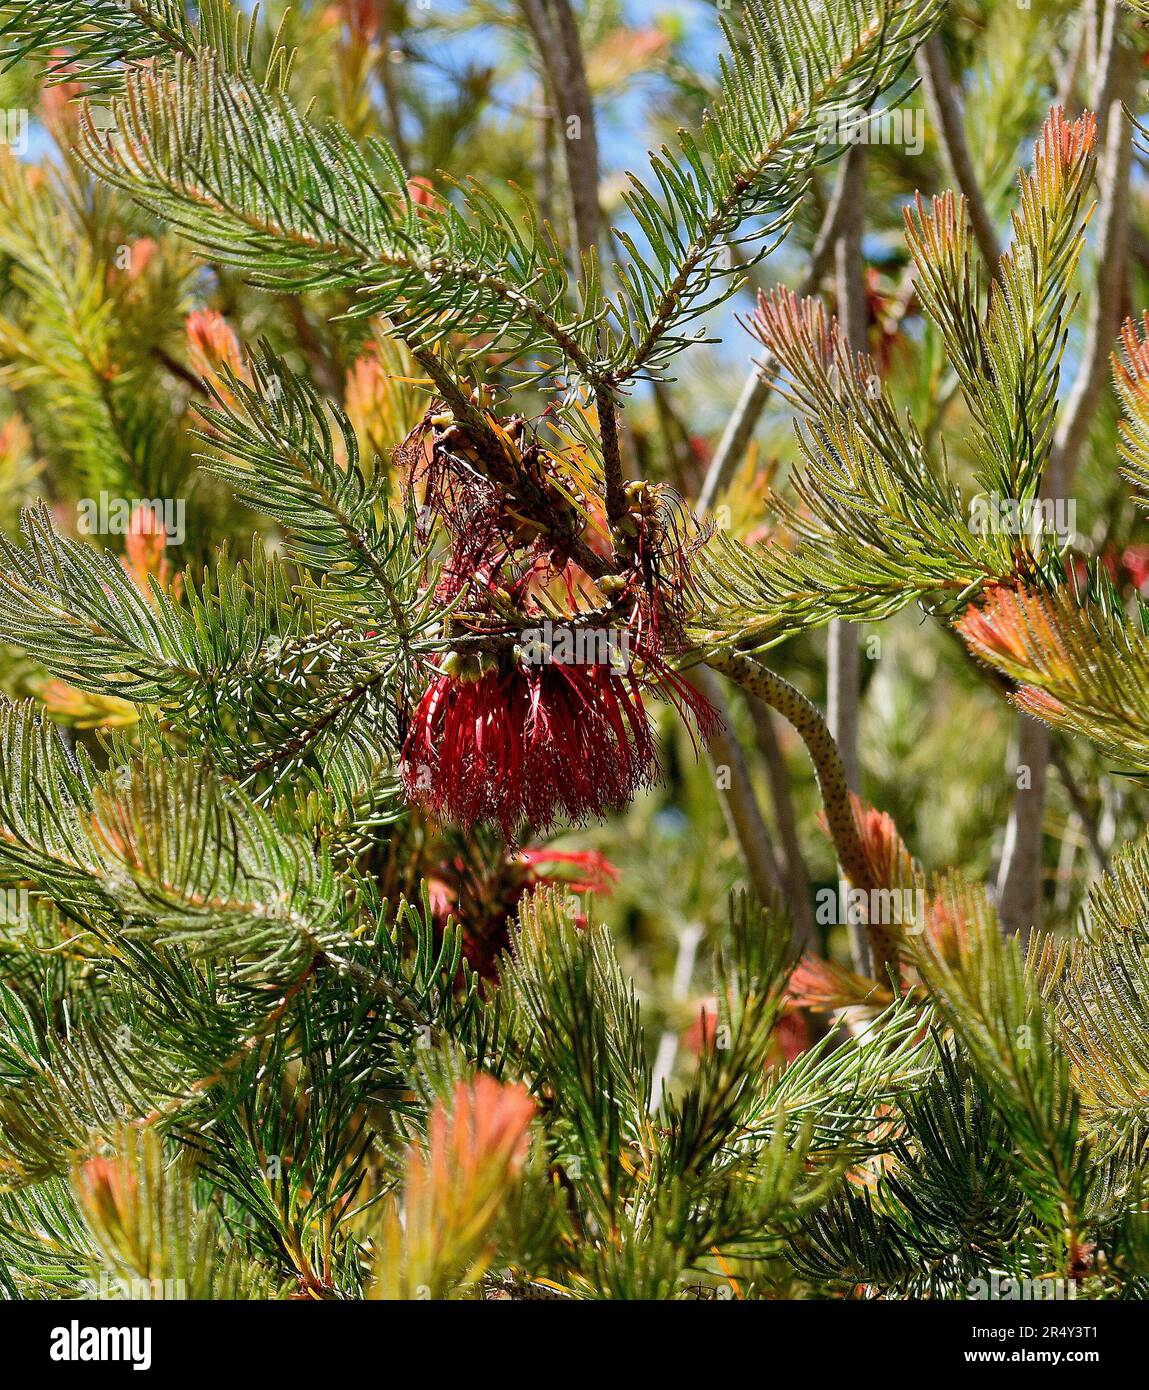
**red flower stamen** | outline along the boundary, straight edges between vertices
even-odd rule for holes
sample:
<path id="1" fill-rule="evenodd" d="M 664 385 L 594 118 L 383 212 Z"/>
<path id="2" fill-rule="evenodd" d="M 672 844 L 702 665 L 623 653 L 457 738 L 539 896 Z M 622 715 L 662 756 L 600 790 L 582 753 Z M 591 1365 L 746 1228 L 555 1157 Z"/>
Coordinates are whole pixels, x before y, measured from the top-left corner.
<path id="1" fill-rule="evenodd" d="M 655 782 L 658 772 L 656 750 L 639 680 L 604 663 L 577 665 L 548 665 L 491 672 L 474 681 L 441 673 L 431 684 L 416 710 L 403 750 L 403 777 L 408 793 L 439 817 L 467 825 L 494 820 L 511 840 L 526 826 L 545 830 L 561 817 L 580 823 L 626 805 L 637 791 Z M 682 712 L 693 715 L 704 738 L 712 734 L 717 718 L 711 706 L 681 677 L 667 671 L 656 673 L 652 684 Z"/>

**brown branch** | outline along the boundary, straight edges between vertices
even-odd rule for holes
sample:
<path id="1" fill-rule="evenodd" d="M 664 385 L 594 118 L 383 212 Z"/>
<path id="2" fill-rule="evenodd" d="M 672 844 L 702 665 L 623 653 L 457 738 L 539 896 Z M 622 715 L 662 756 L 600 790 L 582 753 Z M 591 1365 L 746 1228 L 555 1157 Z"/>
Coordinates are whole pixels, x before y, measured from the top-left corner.
<path id="1" fill-rule="evenodd" d="M 798 834 L 786 761 L 774 727 L 772 710 L 762 700 L 747 694 L 747 702 L 755 730 L 757 744 L 765 764 L 779 837 L 784 855 L 790 906 L 799 940 L 809 942 L 809 949 L 816 949 L 817 933 L 812 901 L 809 872 Z"/>
<path id="2" fill-rule="evenodd" d="M 999 241 L 978 182 L 965 136 L 961 110 L 955 92 L 940 34 L 935 31 L 919 49 L 916 59 L 928 106 L 942 147 L 958 187 L 965 198 L 974 235 L 991 277 L 997 277 L 1000 254 Z"/>
<path id="3" fill-rule="evenodd" d="M 1099 114 L 1107 121 L 1106 149 L 1098 173 L 1101 192 L 1101 216 L 1098 279 L 1080 366 L 1054 441 L 1041 489 L 1043 495 L 1057 499 L 1068 494 L 1107 378 L 1110 345 L 1118 333 L 1128 259 L 1129 191 L 1133 141 L 1123 119 L 1122 103 L 1132 92 L 1130 55 L 1117 41 L 1112 27 L 1106 27 L 1098 50 L 1105 67 L 1094 76 L 1094 91 L 1111 94 L 1108 108 Z M 1022 718 L 1019 729 L 1018 766 L 1029 768 L 1029 785 L 1016 789 L 998 874 L 998 908 L 1004 931 L 1024 933 L 1041 925 L 1046 770 L 1052 747 L 1050 729 L 1034 720 Z"/>
<path id="4" fill-rule="evenodd" d="M 591 253 L 598 243 L 601 215 L 598 193 L 599 165 L 596 124 L 577 23 L 568 0 L 520 0 L 520 6 L 533 35 L 562 128 L 560 132 L 578 246 L 583 253 Z M 572 134 L 567 125 L 574 118 L 578 129 Z"/>
<path id="5" fill-rule="evenodd" d="M 706 653 L 705 663 L 739 683 L 743 688 L 783 715 L 799 733 L 814 764 L 823 802 L 827 824 L 843 873 L 855 887 L 867 892 L 877 887 L 865 852 L 840 753 L 821 712 L 793 685 L 746 654 L 723 648 Z M 891 930 L 880 922 L 867 923 L 873 977 L 883 981 L 890 970 L 897 970 L 897 945 Z"/>
<path id="6" fill-rule="evenodd" d="M 712 459 L 695 508 L 701 515 L 712 507 L 717 496 L 726 488 L 735 469 L 743 457 L 771 394 L 779 368 L 778 363 L 768 356 L 752 367 Z M 808 267 L 797 289 L 799 296 L 808 295 L 816 289 L 833 262 L 838 235 L 849 206 L 846 185 L 846 165 L 843 159 L 828 207 L 811 253 Z"/>
<path id="7" fill-rule="evenodd" d="M 785 882 L 756 796 L 745 755 L 732 727 L 729 710 L 723 696 L 720 684 L 712 672 L 699 667 L 693 674 L 695 682 L 702 693 L 717 709 L 722 721 L 720 730 L 711 741 L 711 754 L 716 770 L 727 769 L 729 776 L 729 788 L 719 788 L 724 813 L 739 842 L 754 890 L 761 902 L 768 903 L 775 894 L 785 896 Z"/>
<path id="8" fill-rule="evenodd" d="M 577 245 L 582 257 L 596 257 L 602 220 L 599 198 L 599 163 L 596 121 L 576 19 L 568 0 L 520 0 L 521 9 L 536 43 L 560 125 L 559 136 L 563 150 Z M 610 385 L 596 379 L 594 392 L 603 454 L 606 513 L 611 524 L 619 523 L 627 512 L 615 395 Z M 571 121 L 578 124 L 572 132 Z"/>
<path id="9" fill-rule="evenodd" d="M 1054 740 L 1051 747 L 1050 761 L 1056 770 L 1072 806 L 1081 821 L 1095 872 L 1099 874 L 1104 872 L 1109 857 L 1102 841 L 1097 817 L 1073 774 L 1063 748 Z"/>
<path id="10" fill-rule="evenodd" d="M 615 526 L 628 512 L 627 500 L 624 488 L 622 459 L 615 400 L 612 392 L 604 386 L 598 386 L 595 392 L 596 405 L 603 455 L 606 513 L 610 523 Z"/>
<path id="11" fill-rule="evenodd" d="M 843 222 L 835 248 L 838 312 L 846 342 L 853 355 L 867 352 L 868 318 L 865 294 L 865 271 L 862 245 L 865 186 L 865 149 L 861 145 L 852 147 L 845 156 L 843 171 L 844 201 L 855 213 Z M 837 618 L 829 624 L 827 657 L 828 725 L 841 754 L 847 782 L 856 793 L 861 790 L 858 744 L 860 664 L 858 628 L 853 624 Z M 858 974 L 869 974 L 867 937 L 863 923 L 850 921 L 849 930 L 853 963 Z"/>

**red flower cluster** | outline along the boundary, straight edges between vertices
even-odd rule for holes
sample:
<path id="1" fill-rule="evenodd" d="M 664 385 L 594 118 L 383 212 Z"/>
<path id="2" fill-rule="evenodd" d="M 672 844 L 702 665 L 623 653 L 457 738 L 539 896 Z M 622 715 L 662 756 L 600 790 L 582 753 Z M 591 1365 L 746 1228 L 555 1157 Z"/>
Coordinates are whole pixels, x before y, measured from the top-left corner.
<path id="1" fill-rule="evenodd" d="M 421 507 L 425 542 L 432 544 L 431 518 L 440 522 L 448 543 L 435 594 L 450 604 L 458 648 L 428 686 L 411 718 L 401 757 L 406 791 L 436 817 L 468 826 L 495 821 L 511 843 L 527 829 L 547 829 L 561 817 L 579 823 L 622 806 L 658 776 L 656 748 L 644 700 L 654 694 L 668 701 L 708 739 L 718 722 L 713 707 L 671 668 L 668 654 L 680 649 L 688 603 L 690 559 L 701 538 L 698 526 L 664 488 L 645 483 L 626 486 L 627 513 L 608 531 L 586 460 L 547 446 L 522 416 L 502 422 L 476 399 L 494 457 L 478 458 L 472 436 L 447 412 L 430 412 L 394 455 Z M 570 613 L 556 624 L 578 654 L 562 656 L 548 645 L 528 657 L 526 634 L 564 609 Z M 588 655 L 580 638 L 606 639 Z M 460 654 L 467 643 L 482 647 L 482 657 Z"/>
<path id="2" fill-rule="evenodd" d="M 403 751 L 403 777 L 408 793 L 439 817 L 466 825 L 495 820 L 511 841 L 525 826 L 546 830 L 560 815 L 578 823 L 626 804 L 636 791 L 654 782 L 658 771 L 656 750 L 639 680 L 604 662 L 578 665 L 513 666 L 507 671 L 491 671 L 474 681 L 443 673 L 432 682 L 418 706 Z M 704 738 L 714 730 L 715 711 L 684 679 L 664 669 L 657 676 L 657 690 L 697 722 Z"/>
<path id="3" fill-rule="evenodd" d="M 442 930 L 451 918 L 462 929 L 464 958 L 479 976 L 489 980 L 497 978 L 499 960 L 510 944 L 510 925 L 521 897 L 541 885 L 556 885 L 573 894 L 610 894 L 619 870 L 596 850 L 563 851 L 540 847 L 517 851 L 508 848 L 493 832 L 487 835 L 470 831 L 450 834 L 444 845 L 445 853 L 426 878 L 435 923 Z M 581 912 L 574 920 L 582 927 L 587 923 Z"/>

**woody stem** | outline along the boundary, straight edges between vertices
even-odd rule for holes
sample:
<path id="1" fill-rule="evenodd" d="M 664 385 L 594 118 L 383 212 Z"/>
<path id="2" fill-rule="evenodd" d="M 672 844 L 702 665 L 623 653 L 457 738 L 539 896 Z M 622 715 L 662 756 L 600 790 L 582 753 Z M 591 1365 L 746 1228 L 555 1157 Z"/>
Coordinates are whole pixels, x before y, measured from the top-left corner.
<path id="1" fill-rule="evenodd" d="M 733 680 L 782 715 L 799 733 L 814 764 L 830 834 L 844 875 L 857 888 L 868 892 L 877 887 L 863 845 L 842 760 L 824 716 L 810 700 L 781 676 L 745 654 L 727 649 L 713 649 L 705 655 L 706 664 Z M 889 969 L 897 969 L 897 944 L 890 929 L 878 923 L 867 923 L 873 978 L 884 980 Z"/>

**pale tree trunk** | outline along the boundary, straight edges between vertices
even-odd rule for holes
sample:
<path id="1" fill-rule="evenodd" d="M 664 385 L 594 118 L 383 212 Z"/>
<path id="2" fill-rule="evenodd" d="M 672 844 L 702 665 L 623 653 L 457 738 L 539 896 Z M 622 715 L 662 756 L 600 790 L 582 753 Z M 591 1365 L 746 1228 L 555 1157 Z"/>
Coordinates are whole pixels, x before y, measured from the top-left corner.
<path id="1" fill-rule="evenodd" d="M 1122 102 L 1132 98 L 1132 57 L 1120 44 L 1117 25 L 1119 0 L 1108 0 L 1101 28 L 1098 68 L 1092 88 L 1105 144 L 1099 171 L 1101 209 L 1098 236 L 1098 276 L 1081 363 L 1055 438 L 1042 489 L 1046 497 L 1066 500 L 1107 378 L 1109 354 L 1119 331 L 1128 262 L 1130 182 L 1132 139 L 1122 111 Z M 1052 749 L 1049 728 L 1023 716 L 1019 730 L 1017 768 L 1018 786 L 1005 836 L 997 883 L 999 915 L 1004 932 L 1024 934 L 1040 927 L 1042 919 L 1044 816 L 1046 769 Z"/>
<path id="2" fill-rule="evenodd" d="M 808 869 L 801 845 L 790 789 L 789 772 L 773 721 L 774 717 L 769 707 L 756 697 L 750 696 L 748 702 L 756 733 L 756 740 L 766 768 L 782 851 L 791 911 L 794 920 L 796 940 L 807 943 L 808 949 L 817 950 L 818 936 Z"/>
<path id="3" fill-rule="evenodd" d="M 867 320 L 862 243 L 864 217 L 865 147 L 855 144 L 844 156 L 844 197 L 846 212 L 835 247 L 838 312 L 844 334 L 852 354 L 867 351 Z M 858 737 L 860 664 L 859 635 L 855 625 L 836 619 L 830 623 L 828 638 L 828 725 L 840 752 L 850 790 L 860 792 Z M 869 974 L 869 952 L 865 924 L 851 922 L 849 928 L 854 969 Z"/>

